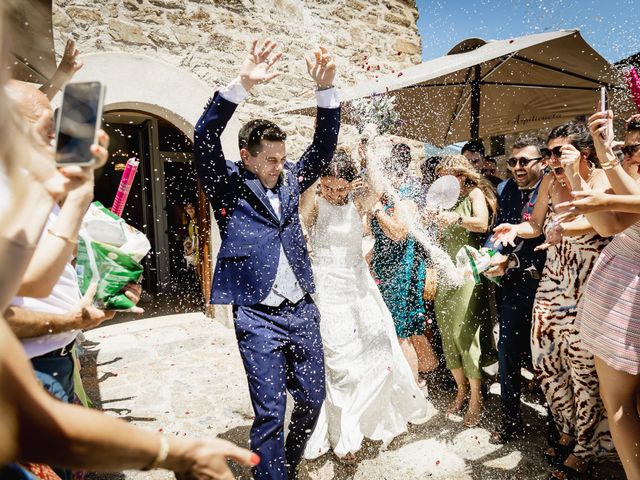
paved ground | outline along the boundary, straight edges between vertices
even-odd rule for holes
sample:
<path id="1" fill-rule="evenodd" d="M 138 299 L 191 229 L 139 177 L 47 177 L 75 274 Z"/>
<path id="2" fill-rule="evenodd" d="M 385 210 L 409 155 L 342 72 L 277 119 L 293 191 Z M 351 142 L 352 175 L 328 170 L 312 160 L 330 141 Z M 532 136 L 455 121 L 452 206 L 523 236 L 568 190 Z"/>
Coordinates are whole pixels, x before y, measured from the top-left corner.
<path id="1" fill-rule="evenodd" d="M 216 435 L 246 446 L 253 415 L 250 405 L 245 378 L 232 330 L 198 312 L 115 323 L 87 332 L 83 360 L 83 373 L 89 394 L 98 406 L 110 414 L 122 418 L 142 427 L 172 435 Z M 526 421 L 530 425 L 527 438 L 506 446 L 495 446 L 488 443 L 489 432 L 499 405 L 493 384 L 485 418 L 479 428 L 465 429 L 459 419 L 450 420 L 438 412 L 427 424 L 411 427 L 408 433 L 398 438 L 383 452 L 376 443 L 366 443 L 356 466 L 338 464 L 330 454 L 304 465 L 301 478 L 308 480 L 351 479 L 477 479 L 545 479 L 549 473 L 540 453 L 544 444 L 544 409 L 531 398 L 524 407 Z M 153 471 L 91 476 L 104 479 L 156 479 L 173 478 L 169 472 Z M 595 479 L 622 479 L 619 466 L 608 464 L 597 468 L 591 476 Z M 442 411 L 452 395 L 433 386 L 430 390 L 435 409 Z M 251 477 L 246 470 L 235 468 L 237 478 L 246 480 Z"/>

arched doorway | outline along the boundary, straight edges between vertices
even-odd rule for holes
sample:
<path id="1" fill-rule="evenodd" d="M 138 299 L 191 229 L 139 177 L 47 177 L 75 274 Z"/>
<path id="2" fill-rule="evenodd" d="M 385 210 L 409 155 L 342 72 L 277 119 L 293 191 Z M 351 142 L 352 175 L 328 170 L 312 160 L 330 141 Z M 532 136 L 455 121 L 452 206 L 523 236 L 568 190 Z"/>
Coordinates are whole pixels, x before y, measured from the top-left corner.
<path id="1" fill-rule="evenodd" d="M 124 216 L 148 235 L 153 245 L 154 253 L 147 261 L 144 287 L 146 291 L 159 294 L 163 297 L 174 290 L 176 265 L 184 257 L 171 253 L 178 251 L 178 243 L 174 233 L 173 212 L 167 213 L 166 207 L 184 201 L 183 196 L 172 193 L 171 185 L 182 185 L 186 191 L 193 191 L 192 186 L 183 185 L 175 178 L 182 178 L 185 170 L 190 171 L 193 128 L 214 89 L 188 71 L 146 55 L 123 52 L 97 52 L 81 56 L 84 66 L 73 79 L 77 81 L 99 80 L 106 85 L 105 108 L 105 125 L 112 137 L 112 159 L 105 169 L 105 174 L 98 181 L 96 192 L 98 198 L 110 206 L 121 175 L 118 170 L 130 155 L 139 154 L 143 160 L 144 180 L 141 170 L 132 189 Z M 204 196 L 198 195 L 201 243 L 201 276 L 205 298 L 208 298 L 211 276 L 211 264 L 207 259 L 215 258 L 220 241 L 216 223 L 208 224 L 210 210 Z M 235 116 L 229 123 L 221 139 L 227 158 L 237 158 L 237 133 L 240 126 Z M 58 107 L 60 99 L 59 95 L 52 103 Z M 167 199 L 167 184 L 170 188 Z"/>
<path id="2" fill-rule="evenodd" d="M 145 233 L 151 242 L 152 250 L 144 261 L 145 272 L 143 285 L 146 292 L 162 296 L 170 295 L 179 298 L 183 307 L 200 306 L 210 291 L 209 246 L 209 234 L 210 228 L 209 209 L 203 194 L 198 185 L 192 162 L 193 143 L 181 130 L 166 120 L 143 112 L 128 110 L 114 110 L 110 107 L 104 116 L 104 127 L 111 139 L 110 158 L 106 166 L 96 173 L 95 198 L 109 208 L 113 201 L 125 164 L 129 158 L 136 157 L 141 161 L 122 217 L 130 224 Z M 197 225 L 198 237 L 198 260 L 187 263 L 185 253 L 185 241 L 190 242 L 190 218 L 187 212 L 187 204 L 193 205 L 196 214 L 192 225 Z"/>

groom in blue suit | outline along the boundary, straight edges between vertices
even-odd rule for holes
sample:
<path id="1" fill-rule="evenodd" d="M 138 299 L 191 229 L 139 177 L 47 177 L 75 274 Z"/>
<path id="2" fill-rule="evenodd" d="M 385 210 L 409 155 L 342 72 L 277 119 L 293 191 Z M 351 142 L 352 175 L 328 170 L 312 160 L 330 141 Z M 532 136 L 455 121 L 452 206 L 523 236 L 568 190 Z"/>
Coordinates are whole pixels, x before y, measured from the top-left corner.
<path id="1" fill-rule="evenodd" d="M 285 134 L 278 126 L 268 120 L 252 120 L 242 127 L 239 134 L 240 162 L 225 161 L 219 137 L 236 108 L 254 85 L 272 80 L 281 73 L 270 71 L 281 55 L 273 53 L 276 44 L 267 40 L 260 49 L 255 41 L 237 79 L 214 95 L 195 128 L 194 151 L 197 174 L 210 202 L 220 229 L 222 242 L 215 269 L 211 295 L 211 304 L 232 304 L 237 339 L 248 381 L 255 418 L 251 431 L 251 448 L 262 457 L 253 474 L 256 479 L 295 479 L 297 467 L 325 397 L 324 360 L 319 328 L 320 314 L 310 295 L 315 290 L 309 258 L 298 215 L 299 195 L 314 183 L 330 162 L 336 147 L 340 123 L 340 109 L 333 83 L 336 67 L 322 46 L 313 59 L 306 59 L 308 72 L 316 84 L 318 105 L 314 139 L 297 163 L 286 161 Z M 293 396 L 294 405 L 285 446 L 284 423 L 287 390 Z"/>

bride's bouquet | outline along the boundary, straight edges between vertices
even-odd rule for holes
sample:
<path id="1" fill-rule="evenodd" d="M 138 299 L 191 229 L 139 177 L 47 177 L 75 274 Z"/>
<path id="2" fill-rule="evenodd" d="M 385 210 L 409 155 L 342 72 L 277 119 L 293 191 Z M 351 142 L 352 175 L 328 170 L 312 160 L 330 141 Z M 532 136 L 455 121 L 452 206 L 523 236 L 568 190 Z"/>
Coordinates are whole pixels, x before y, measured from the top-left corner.
<path id="1" fill-rule="evenodd" d="M 399 113 L 395 111 L 395 97 L 388 94 L 374 94 L 368 97 L 357 99 L 352 102 L 352 107 L 358 115 L 358 129 L 360 134 L 364 133 L 365 128 L 368 124 L 372 124 L 376 125 L 378 134 L 383 135 L 391 132 L 397 127 L 400 122 L 400 117 Z"/>

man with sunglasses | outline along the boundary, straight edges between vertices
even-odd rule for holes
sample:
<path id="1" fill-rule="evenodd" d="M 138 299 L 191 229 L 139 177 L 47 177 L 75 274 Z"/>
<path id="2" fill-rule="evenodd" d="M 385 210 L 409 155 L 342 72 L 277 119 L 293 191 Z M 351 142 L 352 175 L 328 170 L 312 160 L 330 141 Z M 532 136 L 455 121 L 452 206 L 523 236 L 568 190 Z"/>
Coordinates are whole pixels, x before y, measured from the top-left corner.
<path id="1" fill-rule="evenodd" d="M 544 242 L 544 235 L 531 239 L 521 240 L 513 247 L 494 246 L 489 239 L 484 246 L 502 251 L 493 257 L 493 267 L 485 273 L 491 276 L 503 276 L 501 287 L 497 293 L 499 297 L 499 311 L 500 333 L 498 344 L 502 413 L 500 425 L 491 435 L 490 442 L 496 444 L 505 444 L 523 432 L 520 408 L 521 367 L 530 364 L 530 333 L 533 304 L 540 276 L 546 257 L 546 252 L 534 250 Z M 499 209 L 495 224 L 510 223 L 516 224 L 529 219 L 535 203 L 540 182 L 544 172 L 546 157 L 542 153 L 545 146 L 543 139 L 532 136 L 521 136 L 512 145 L 512 154 L 506 164 L 514 177 L 498 185 Z"/>

